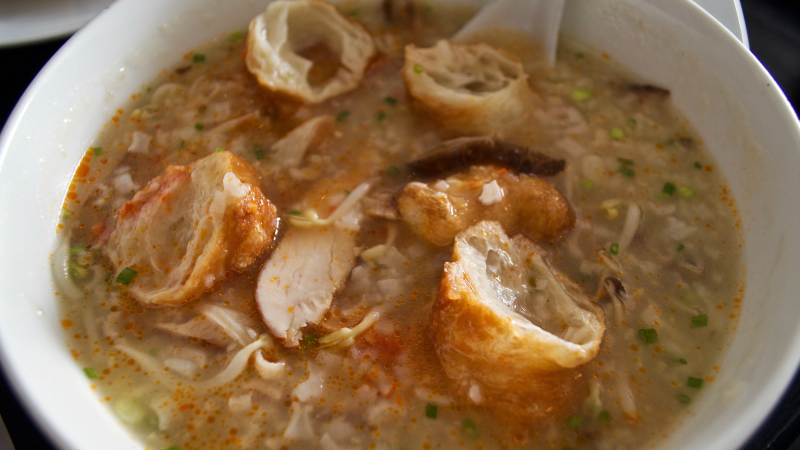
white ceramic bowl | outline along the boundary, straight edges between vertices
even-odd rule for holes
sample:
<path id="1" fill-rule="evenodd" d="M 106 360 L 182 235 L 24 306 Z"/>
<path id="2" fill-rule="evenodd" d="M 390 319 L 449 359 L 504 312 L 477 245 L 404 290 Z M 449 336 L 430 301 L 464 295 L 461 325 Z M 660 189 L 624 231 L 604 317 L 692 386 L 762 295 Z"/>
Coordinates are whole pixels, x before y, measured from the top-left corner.
<path id="1" fill-rule="evenodd" d="M 673 100 L 693 124 L 715 157 L 717 167 L 727 178 L 740 207 L 745 242 L 746 290 L 740 326 L 721 364 L 718 377 L 693 406 L 694 416 L 663 442 L 663 448 L 681 449 L 728 450 L 740 446 L 765 418 L 787 386 L 800 359 L 800 302 L 795 300 L 800 289 L 800 176 L 800 129 L 792 109 L 770 76 L 735 37 L 689 0 L 569 0 L 563 19 L 563 32 L 597 47 L 651 82 L 671 89 Z M 264 9 L 267 0 L 121 0 L 74 36 L 45 67 L 23 97 L 7 123 L 0 144 L 0 354 L 8 378 L 33 417 L 57 446 L 67 449 L 141 448 L 90 388 L 84 375 L 67 350 L 51 279 L 49 255 L 54 250 L 59 210 L 73 169 L 106 120 L 161 69 L 173 65 L 189 50 L 223 33 L 244 28 L 250 18 Z"/>

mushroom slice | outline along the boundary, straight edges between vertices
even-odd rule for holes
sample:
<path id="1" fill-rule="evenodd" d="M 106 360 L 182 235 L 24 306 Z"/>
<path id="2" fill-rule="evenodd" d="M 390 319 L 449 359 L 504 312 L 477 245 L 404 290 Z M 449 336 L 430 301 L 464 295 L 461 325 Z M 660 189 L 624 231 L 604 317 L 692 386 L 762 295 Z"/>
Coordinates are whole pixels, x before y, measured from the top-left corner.
<path id="1" fill-rule="evenodd" d="M 533 95 L 528 85 L 527 78 L 522 65 L 516 57 L 485 44 L 460 45 L 441 40 L 434 47 L 422 49 L 409 44 L 405 50 L 405 61 L 402 72 L 405 85 L 410 95 L 414 100 L 414 105 L 447 128 L 456 133 L 468 135 L 487 135 L 495 132 L 507 125 L 519 121 L 527 109 Z"/>
<path id="2" fill-rule="evenodd" d="M 343 285 L 356 262 L 355 247 L 355 234 L 351 230 L 341 229 L 334 225 L 314 228 L 291 228 L 263 268 L 259 276 L 256 289 L 256 298 L 263 320 L 275 337 L 282 340 L 285 347 L 298 347 L 302 336 L 300 329 L 309 324 L 317 324 L 329 309 L 335 292 Z"/>
<path id="3" fill-rule="evenodd" d="M 466 171 L 448 178 L 426 184 L 418 182 L 409 183 L 398 198 L 398 209 L 403 220 L 407 222 L 415 233 L 436 245 L 449 245 L 460 231 L 482 220 L 491 218 L 500 222 L 511 233 L 522 232 L 532 239 L 553 241 L 574 226 L 575 218 L 565 198 L 549 182 L 522 174 L 516 175 L 496 166 L 475 166 Z"/>
<path id="4" fill-rule="evenodd" d="M 216 152 L 187 166 L 169 166 L 164 173 L 152 180 L 119 210 L 116 223 L 103 250 L 114 265 L 116 274 L 126 272 L 123 278 L 129 282 L 132 296 L 145 306 L 162 306 L 179 304 L 194 299 L 223 279 L 229 270 L 243 271 L 272 243 L 278 224 L 276 208 L 260 191 L 258 174 L 248 163 L 229 152 Z"/>
<path id="5" fill-rule="evenodd" d="M 261 85 L 273 91 L 280 92 L 309 103 L 319 103 L 329 98 L 353 90 L 360 82 L 369 63 L 376 51 L 371 36 L 364 28 L 341 15 L 333 5 L 321 0 L 302 0 L 286 1 L 280 0 L 269 4 L 265 13 L 256 16 L 250 23 L 247 45 L 246 63 L 249 71 L 255 75 Z"/>
<path id="6" fill-rule="evenodd" d="M 454 380 L 464 382 L 475 380 L 492 392 L 534 392 L 545 398 L 567 389 L 574 378 L 570 371 L 592 360 L 597 354 L 605 328 L 602 309 L 597 307 L 564 276 L 551 268 L 545 259 L 545 251 L 520 235 L 510 240 L 498 222 L 485 221 L 467 229 L 457 236 L 453 252 L 453 262 L 447 263 L 429 320 L 429 327 L 436 351 L 448 376 Z"/>

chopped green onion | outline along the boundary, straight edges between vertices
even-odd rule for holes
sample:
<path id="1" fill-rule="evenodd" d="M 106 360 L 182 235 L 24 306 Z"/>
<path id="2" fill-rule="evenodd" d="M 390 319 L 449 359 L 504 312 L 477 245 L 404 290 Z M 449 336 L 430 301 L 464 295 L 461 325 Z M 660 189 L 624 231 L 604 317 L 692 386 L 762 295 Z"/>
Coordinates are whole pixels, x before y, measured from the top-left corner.
<path id="1" fill-rule="evenodd" d="M 597 421 L 600 423 L 605 425 L 610 423 L 611 421 L 611 416 L 609 412 L 605 410 L 604 410 L 597 414 Z"/>
<path id="2" fill-rule="evenodd" d="M 255 143 L 254 143 L 252 147 L 254 153 L 257 160 L 264 160 L 266 157 L 266 153 L 261 144 Z"/>
<path id="3" fill-rule="evenodd" d="M 73 263 L 69 264 L 69 269 L 73 276 L 77 278 L 84 278 L 89 275 L 88 274 L 88 270 L 83 266 L 76 264 Z"/>
<path id="4" fill-rule="evenodd" d="M 684 244 L 679 244 L 679 245 L 676 249 L 677 252 L 682 252 L 685 248 Z"/>
<path id="5" fill-rule="evenodd" d="M 151 416 L 147 418 L 146 423 L 149 427 L 154 429 L 159 427 L 159 420 L 158 416 L 152 415 Z"/>
<path id="6" fill-rule="evenodd" d="M 425 413 L 426 418 L 435 419 L 437 418 L 438 407 L 436 404 L 432 403 L 428 403 L 426 406 Z"/>
<path id="7" fill-rule="evenodd" d="M 582 102 L 587 101 L 594 97 L 594 93 L 584 88 L 576 88 L 570 93 L 570 97 L 575 101 Z"/>
<path id="8" fill-rule="evenodd" d="M 386 115 L 383 111 L 379 111 L 376 116 L 376 118 L 379 122 L 385 120 L 387 116 Z"/>
<path id="9" fill-rule="evenodd" d="M 148 352 L 151 356 L 155 356 L 156 354 L 156 350 L 155 348 L 151 348 Z"/>
<path id="10" fill-rule="evenodd" d="M 395 166 L 389 166 L 386 171 L 387 175 L 388 175 L 392 177 L 397 177 L 401 175 L 400 169 Z"/>
<path id="11" fill-rule="evenodd" d="M 72 212 L 68 210 L 67 210 L 62 213 L 61 218 L 65 221 L 70 219 Z"/>
<path id="12" fill-rule="evenodd" d="M 102 156 L 104 153 L 103 149 L 100 147 L 94 147 L 93 146 L 92 151 L 95 156 Z"/>
<path id="13" fill-rule="evenodd" d="M 592 180 L 588 179 L 582 179 L 580 183 L 581 187 L 586 190 L 591 190 L 595 187 L 595 183 Z"/>
<path id="14" fill-rule="evenodd" d="M 610 253 L 613 255 L 617 255 L 619 251 L 619 245 L 616 243 L 612 243 L 610 246 Z"/>
<path id="15" fill-rule="evenodd" d="M 694 165 L 694 167 L 698 169 L 702 169 L 703 167 L 701 163 L 699 162 L 695 162 Z"/>
<path id="16" fill-rule="evenodd" d="M 337 114 L 336 119 L 337 122 L 342 122 L 347 119 L 350 114 L 351 113 L 347 110 L 342 110 L 344 111 L 341 111 Z"/>
<path id="17" fill-rule="evenodd" d="M 576 52 L 575 55 L 576 58 L 580 58 L 581 59 L 585 57 L 585 54 L 582 52 Z"/>
<path id="18" fill-rule="evenodd" d="M 614 127 L 610 129 L 609 134 L 610 137 L 615 140 L 621 140 L 625 137 L 625 133 L 624 132 L 621 128 L 617 127 Z"/>
<path id="19" fill-rule="evenodd" d="M 185 140 L 181 140 L 179 145 L 179 149 L 181 149 L 185 148 Z"/>
<path id="20" fill-rule="evenodd" d="M 686 365 L 688 364 L 688 362 L 687 360 L 683 358 L 679 358 L 677 361 L 679 364 Z"/>
<path id="21" fill-rule="evenodd" d="M 88 245 L 87 243 L 83 243 L 71 248 L 69 251 L 70 255 L 76 255 L 87 247 Z"/>
<path id="22" fill-rule="evenodd" d="M 303 213 L 302 212 L 298 210 L 292 210 L 288 213 L 290 213 L 290 215 L 299 216 Z"/>
<path id="23" fill-rule="evenodd" d="M 194 128 L 198 131 L 202 131 L 204 129 L 204 125 L 201 123 L 196 123 L 194 126 Z"/>
<path id="24" fill-rule="evenodd" d="M 147 87 L 146 89 L 146 93 L 147 91 L 148 93 L 152 91 L 152 88 L 151 87 Z"/>
<path id="25" fill-rule="evenodd" d="M 205 61 L 205 55 L 203 54 L 195 53 L 192 57 L 193 62 L 198 63 L 206 62 Z"/>
<path id="26" fill-rule="evenodd" d="M 640 341 L 647 344 L 653 344 L 658 342 L 658 332 L 654 329 L 639 329 L 637 335 Z"/>
<path id="27" fill-rule="evenodd" d="M 693 316 L 691 319 L 691 327 L 693 328 L 704 327 L 708 325 L 708 319 L 707 315 L 699 315 L 697 316 Z"/>
<path id="28" fill-rule="evenodd" d="M 421 65 L 419 64 L 414 64 L 413 67 L 413 71 L 418 74 L 419 74 L 423 73 L 423 69 Z"/>
<path id="29" fill-rule="evenodd" d="M 131 281 L 135 278 L 138 272 L 126 266 L 119 274 L 116 278 L 115 281 L 124 285 L 129 285 Z"/>
<path id="30" fill-rule="evenodd" d="M 107 272 L 105 276 L 105 281 L 106 283 L 110 283 L 113 278 L 113 272 Z"/>
<path id="31" fill-rule="evenodd" d="M 348 10 L 346 14 L 352 17 L 356 17 L 359 16 L 360 12 L 360 8 L 355 8 Z"/>
<path id="32" fill-rule="evenodd" d="M 583 417 L 579 416 L 571 416 L 567 418 L 566 423 L 568 427 L 572 430 L 576 430 L 580 428 L 580 427 L 584 425 L 584 421 Z"/>
<path id="33" fill-rule="evenodd" d="M 672 136 L 665 141 L 666 146 L 667 145 L 670 146 L 675 144 L 675 140 Z"/>
<path id="34" fill-rule="evenodd" d="M 465 418 L 462 422 L 462 426 L 464 429 L 473 430 L 477 430 L 477 426 L 473 420 L 469 418 Z"/>
<path id="35" fill-rule="evenodd" d="M 181 450 L 179 446 L 175 445 L 173 445 L 163 450 Z"/>
<path id="36" fill-rule="evenodd" d="M 312 350 L 317 347 L 317 337 L 313 334 L 310 333 L 305 336 L 301 342 L 300 347 L 305 350 Z"/>
<path id="37" fill-rule="evenodd" d="M 695 196 L 696 194 L 694 190 L 692 188 L 688 187 L 681 187 L 678 191 L 681 196 L 686 198 L 690 198 Z"/>
<path id="38" fill-rule="evenodd" d="M 634 177 L 636 172 L 632 169 L 628 167 L 624 166 L 622 166 L 619 171 L 623 176 L 630 177 Z"/>
<path id="39" fill-rule="evenodd" d="M 242 32 L 237 31 L 232 33 L 229 36 L 229 40 L 232 42 L 236 42 L 242 39 L 244 35 L 243 34 Z"/>
<path id="40" fill-rule="evenodd" d="M 217 147 L 215 151 L 216 152 L 224 152 L 225 150 L 225 149 L 221 147 Z"/>
<path id="41" fill-rule="evenodd" d="M 95 379 L 99 377 L 99 376 L 96 370 L 92 368 L 84 368 L 83 370 L 88 379 Z"/>
<path id="42" fill-rule="evenodd" d="M 704 380 L 699 378 L 689 377 L 688 376 L 687 382 L 687 386 L 692 388 L 696 388 L 698 389 L 702 387 Z"/>
<path id="43" fill-rule="evenodd" d="M 392 106 L 396 105 L 398 101 L 394 97 L 388 96 L 384 98 L 384 101 L 388 104 Z"/>
<path id="44" fill-rule="evenodd" d="M 680 403 L 684 404 L 688 404 L 691 403 L 691 398 L 686 395 L 682 394 L 677 395 L 677 399 Z"/>
<path id="45" fill-rule="evenodd" d="M 665 196 L 671 196 L 675 193 L 677 189 L 675 185 L 673 183 L 667 182 L 663 186 L 662 190 L 662 194 Z"/>
<path id="46" fill-rule="evenodd" d="M 637 120 L 633 118 L 629 118 L 627 121 L 627 122 L 630 127 L 634 127 L 637 126 Z"/>
<path id="47" fill-rule="evenodd" d="M 625 166 L 629 165 L 633 165 L 635 164 L 633 160 L 625 158 L 617 158 L 620 163 Z"/>
<path id="48" fill-rule="evenodd" d="M 342 191 L 346 194 L 344 195 L 349 195 L 350 193 L 351 192 L 347 189 L 345 189 Z"/>

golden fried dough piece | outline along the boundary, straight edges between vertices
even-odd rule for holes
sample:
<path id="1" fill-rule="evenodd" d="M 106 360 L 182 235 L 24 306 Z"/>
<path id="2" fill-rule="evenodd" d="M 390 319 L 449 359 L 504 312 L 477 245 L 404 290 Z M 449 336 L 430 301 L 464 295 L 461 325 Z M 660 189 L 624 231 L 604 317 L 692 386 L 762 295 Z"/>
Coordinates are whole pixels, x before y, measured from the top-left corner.
<path id="1" fill-rule="evenodd" d="M 549 183 L 539 178 L 530 177 L 524 174 L 516 175 L 504 169 L 493 166 L 474 166 L 465 172 L 431 183 L 412 182 L 405 187 L 398 199 L 398 211 L 415 233 L 437 245 L 449 245 L 459 232 L 481 220 L 488 219 L 498 220 L 510 233 L 522 232 L 532 239 L 550 241 L 555 240 L 574 226 L 575 218 L 565 198 Z"/>
<path id="2" fill-rule="evenodd" d="M 532 95 L 522 64 L 516 57 L 486 44 L 460 45 L 441 40 L 434 47 L 422 49 L 409 44 L 405 50 L 405 61 L 402 71 L 403 79 L 408 92 L 413 99 L 413 105 L 440 123 L 452 132 L 464 135 L 486 135 L 496 132 L 505 126 L 518 121 L 528 108 Z"/>
<path id="3" fill-rule="evenodd" d="M 250 23 L 247 45 L 246 63 L 249 71 L 256 77 L 262 86 L 309 103 L 319 103 L 331 97 L 347 92 L 358 86 L 371 59 L 375 53 L 375 48 L 371 35 L 361 25 L 344 18 L 333 5 L 321 0 L 280 0 L 269 4 L 265 13 L 257 16 Z"/>
<path id="4" fill-rule="evenodd" d="M 429 329 L 438 355 L 448 376 L 452 379 L 464 383 L 478 382 L 487 392 L 512 393 L 517 392 L 536 393 L 544 397 L 555 394 L 555 387 L 569 384 L 573 376 L 569 371 L 592 360 L 597 354 L 605 328 L 603 310 L 597 307 L 564 276 L 551 268 L 544 258 L 546 252 L 521 235 L 510 240 L 498 222 L 483 221 L 461 232 L 456 239 L 451 262 L 446 264 L 444 273 L 429 320 Z"/>
<path id="5" fill-rule="evenodd" d="M 259 176 L 248 163 L 228 152 L 216 152 L 187 166 L 171 166 L 161 175 L 152 180 L 120 209 L 115 226 L 103 250 L 114 265 L 117 273 L 128 267 L 138 272 L 130 285 L 132 296 L 145 306 L 162 306 L 179 304 L 192 300 L 224 278 L 229 270 L 243 271 L 272 243 L 277 226 L 277 210 L 258 188 Z"/>

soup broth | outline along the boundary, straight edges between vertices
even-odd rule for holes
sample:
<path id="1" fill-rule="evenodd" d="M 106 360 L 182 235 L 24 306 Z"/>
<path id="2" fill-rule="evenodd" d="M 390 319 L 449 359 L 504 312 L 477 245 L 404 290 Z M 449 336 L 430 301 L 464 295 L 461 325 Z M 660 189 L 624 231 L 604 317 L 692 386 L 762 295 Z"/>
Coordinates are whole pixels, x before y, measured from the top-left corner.
<path id="1" fill-rule="evenodd" d="M 513 448 L 598 449 L 654 447 L 692 413 L 692 406 L 714 382 L 720 358 L 736 327 L 742 293 L 741 239 L 736 204 L 698 134 L 670 103 L 669 91 L 649 85 L 588 46 L 562 39 L 555 68 L 549 68 L 525 39 L 509 32 L 475 38 L 519 57 L 533 94 L 528 115 L 494 136 L 566 161 L 565 171 L 545 178 L 564 196 L 576 220 L 573 228 L 554 241 L 538 241 L 551 264 L 605 311 L 605 331 L 596 357 L 568 373 L 569 393 L 552 402 L 520 392 L 517 396 L 453 381 L 443 369 L 428 323 L 446 263 L 452 260 L 453 245 L 434 245 L 398 219 L 391 199 L 417 178 L 406 164 L 447 139 L 460 137 L 418 111 L 401 78 L 405 44 L 429 47 L 454 34 L 475 13 L 470 8 L 423 4 L 404 18 L 373 5 L 348 3 L 337 6 L 342 14 L 369 29 L 380 51 L 357 88 L 317 104 L 305 104 L 266 91 L 245 67 L 246 32 L 233 32 L 198 48 L 143 89 L 110 119 L 79 165 L 65 201 L 59 231 L 65 242 L 53 259 L 67 269 L 57 282 L 70 349 L 103 400 L 149 449 L 298 448 L 348 449 Z M 229 271 L 224 281 L 212 283 L 201 297 L 182 305 L 146 308 L 132 297 L 130 283 L 101 250 L 124 204 L 170 165 L 187 165 L 214 152 L 230 152 L 253 166 L 261 177 L 260 191 L 276 206 L 281 223 L 273 244 L 246 271 Z M 303 328 L 299 348 L 285 348 L 264 324 L 254 295 L 259 274 L 283 240 L 299 230 L 291 221 L 313 209 L 325 218 L 365 181 L 370 187 L 362 214 L 352 215 L 355 265 L 321 321 Z M 295 167 L 283 168 L 273 145 L 301 124 L 326 115 L 330 127 Z M 209 323 L 221 313 L 241 331 L 243 343 L 225 334 L 218 343 L 181 333 L 185 324 Z M 337 72 L 329 49 L 309 47 L 302 53 L 316 64 L 309 77 L 320 84 Z M 536 294 L 549 288 L 533 279 L 530 295 L 513 306 L 517 312 L 555 334 L 559 327 L 541 322 L 535 306 Z M 323 338 L 344 327 L 355 330 L 350 342 Z M 378 320 L 364 331 L 355 327 L 372 316 Z M 245 352 L 252 342 L 267 342 L 261 350 Z M 495 167 L 497 177 L 506 176 L 507 168 Z M 422 181 L 435 183 L 453 173 Z"/>

